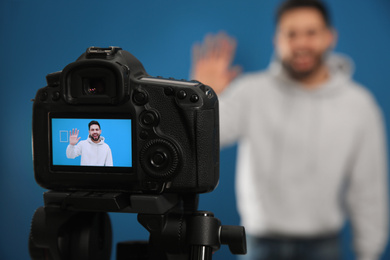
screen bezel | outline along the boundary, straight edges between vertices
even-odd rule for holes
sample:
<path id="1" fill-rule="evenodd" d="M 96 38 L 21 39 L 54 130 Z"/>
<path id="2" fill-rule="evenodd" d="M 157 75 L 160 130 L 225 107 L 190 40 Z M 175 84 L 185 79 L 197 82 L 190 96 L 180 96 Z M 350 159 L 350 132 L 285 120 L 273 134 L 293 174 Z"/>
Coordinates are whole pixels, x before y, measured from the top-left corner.
<path id="1" fill-rule="evenodd" d="M 134 133 L 135 130 L 134 125 L 134 121 L 129 114 L 121 114 L 99 113 L 59 113 L 49 113 L 48 120 L 48 130 L 49 134 L 48 137 L 48 145 L 50 169 L 50 173 L 66 173 L 95 174 L 99 173 L 104 174 L 104 173 L 115 174 L 129 174 L 134 172 L 134 164 L 135 160 Z M 113 119 L 111 120 L 120 119 L 131 120 L 131 137 L 132 147 L 130 147 L 131 151 L 131 167 L 123 166 L 92 166 L 70 165 L 59 165 L 53 164 L 53 144 L 52 119 L 86 119 L 95 120 L 99 121 L 99 119 Z"/>

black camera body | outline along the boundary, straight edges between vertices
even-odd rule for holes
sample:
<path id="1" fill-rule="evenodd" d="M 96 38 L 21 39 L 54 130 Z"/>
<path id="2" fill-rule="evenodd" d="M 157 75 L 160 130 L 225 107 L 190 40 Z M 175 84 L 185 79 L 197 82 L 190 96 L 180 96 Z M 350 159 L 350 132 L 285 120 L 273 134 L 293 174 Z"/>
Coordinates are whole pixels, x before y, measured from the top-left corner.
<path id="1" fill-rule="evenodd" d="M 175 80 L 149 76 L 142 65 L 134 56 L 118 47 L 101 48 L 91 47 L 74 62 L 66 66 L 62 71 L 47 75 L 47 86 L 38 90 L 33 105 L 33 149 L 34 169 L 36 181 L 44 188 L 59 191 L 113 191 L 135 193 L 199 193 L 210 192 L 217 186 L 219 179 L 219 125 L 218 100 L 216 94 L 211 88 L 196 81 Z M 110 140 L 117 139 L 117 145 L 111 146 L 113 161 L 112 166 L 74 164 L 72 160 L 64 157 L 73 125 L 79 122 L 84 123 L 90 120 L 105 121 L 105 126 L 101 126 L 102 132 L 110 128 L 110 135 L 104 137 L 110 146 Z"/>

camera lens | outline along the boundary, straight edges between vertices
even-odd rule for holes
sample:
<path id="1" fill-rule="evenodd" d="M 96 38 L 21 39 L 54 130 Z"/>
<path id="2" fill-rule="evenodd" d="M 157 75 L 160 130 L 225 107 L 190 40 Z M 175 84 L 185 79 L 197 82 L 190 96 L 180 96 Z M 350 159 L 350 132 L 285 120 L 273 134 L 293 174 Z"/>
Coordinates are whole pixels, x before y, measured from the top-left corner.
<path id="1" fill-rule="evenodd" d="M 101 95 L 105 93 L 105 82 L 104 78 L 83 78 L 83 82 L 84 92 L 86 95 Z"/>

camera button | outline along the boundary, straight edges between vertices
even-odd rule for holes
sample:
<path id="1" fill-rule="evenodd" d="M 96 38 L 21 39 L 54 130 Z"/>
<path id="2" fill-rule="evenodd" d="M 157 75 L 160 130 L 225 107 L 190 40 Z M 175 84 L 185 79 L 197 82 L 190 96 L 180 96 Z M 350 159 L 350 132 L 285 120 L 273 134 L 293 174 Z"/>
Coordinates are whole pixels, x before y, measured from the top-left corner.
<path id="1" fill-rule="evenodd" d="M 199 101 L 199 96 L 195 94 L 194 94 L 190 97 L 190 101 L 194 103 L 195 103 Z"/>
<path id="2" fill-rule="evenodd" d="M 162 187 L 160 187 L 159 183 L 155 182 L 146 182 L 144 185 L 146 189 L 146 190 L 151 191 L 157 191 L 161 190 Z"/>
<path id="3" fill-rule="evenodd" d="M 147 131 L 141 131 L 141 133 L 139 135 L 140 138 L 144 140 L 148 139 L 149 135 Z"/>
<path id="4" fill-rule="evenodd" d="M 140 116 L 142 126 L 149 127 L 156 126 L 158 123 L 159 116 L 158 116 L 157 112 L 153 111 L 144 111 Z"/>
<path id="5" fill-rule="evenodd" d="M 60 95 L 59 91 L 55 91 L 57 92 L 52 93 L 52 100 L 54 101 L 58 101 L 60 99 Z"/>
<path id="6" fill-rule="evenodd" d="M 184 90 L 180 90 L 177 94 L 177 96 L 179 99 L 183 99 L 186 98 L 187 94 Z"/>
<path id="7" fill-rule="evenodd" d="M 143 105 L 147 103 L 148 101 L 148 97 L 146 93 L 145 92 L 137 91 L 136 91 L 133 96 L 133 98 L 134 102 L 138 105 Z"/>
<path id="8" fill-rule="evenodd" d="M 153 114 L 151 113 L 146 113 L 143 118 L 143 120 L 142 118 L 144 124 L 146 125 L 150 125 L 153 124 L 154 120 L 155 122 L 155 118 Z"/>
<path id="9" fill-rule="evenodd" d="M 40 98 L 39 96 L 40 101 L 45 101 L 48 97 L 48 93 L 46 91 L 42 91 L 44 92 L 40 93 Z"/>
<path id="10" fill-rule="evenodd" d="M 154 167 L 158 168 L 163 167 L 168 158 L 167 154 L 163 152 L 157 151 L 156 151 L 154 155 L 153 155 L 151 159 L 151 163 Z"/>
<path id="11" fill-rule="evenodd" d="M 164 88 L 164 91 L 165 95 L 170 96 L 168 95 L 173 95 L 174 93 L 174 89 L 171 87 L 168 87 Z"/>

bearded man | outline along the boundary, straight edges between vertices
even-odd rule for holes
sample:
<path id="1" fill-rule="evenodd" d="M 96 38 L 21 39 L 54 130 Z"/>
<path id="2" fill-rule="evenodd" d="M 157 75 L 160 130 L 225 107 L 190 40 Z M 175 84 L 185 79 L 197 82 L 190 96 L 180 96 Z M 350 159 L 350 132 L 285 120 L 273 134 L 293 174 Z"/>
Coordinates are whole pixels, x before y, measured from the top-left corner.
<path id="1" fill-rule="evenodd" d="M 91 121 L 88 125 L 89 131 L 89 135 L 88 139 L 79 142 L 80 137 L 78 137 L 79 131 L 78 129 L 72 129 L 70 132 L 69 145 L 67 146 L 66 155 L 68 159 L 73 159 L 81 155 L 81 159 L 80 166 L 113 166 L 113 162 L 111 150 L 109 146 L 104 142 L 105 138 L 101 136 L 102 129 L 101 131 L 100 124 L 96 121 Z"/>
<path id="2" fill-rule="evenodd" d="M 248 253 L 244 258 L 253 260 L 280 259 L 320 260 L 341 259 L 340 232 L 347 218 L 352 222 L 355 253 L 359 260 L 379 260 L 387 240 L 388 218 L 387 168 L 384 129 L 381 112 L 369 91 L 351 79 L 352 71 L 351 61 L 346 57 L 330 52 L 336 41 L 336 34 L 331 25 L 327 9 L 319 0 L 288 0 L 281 5 L 276 15 L 277 25 L 274 40 L 275 56 L 268 70 L 236 77 L 240 69 L 231 66 L 236 45 L 235 40 L 223 33 L 206 37 L 204 45 L 194 45 L 193 56 L 192 78 L 211 86 L 219 94 L 220 108 L 220 134 L 222 147 L 238 142 L 236 185 L 237 204 L 241 219 L 247 233 Z"/>

